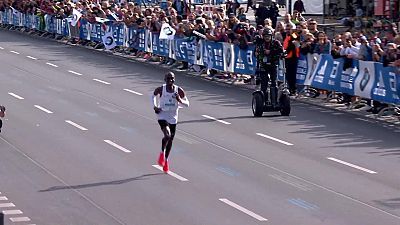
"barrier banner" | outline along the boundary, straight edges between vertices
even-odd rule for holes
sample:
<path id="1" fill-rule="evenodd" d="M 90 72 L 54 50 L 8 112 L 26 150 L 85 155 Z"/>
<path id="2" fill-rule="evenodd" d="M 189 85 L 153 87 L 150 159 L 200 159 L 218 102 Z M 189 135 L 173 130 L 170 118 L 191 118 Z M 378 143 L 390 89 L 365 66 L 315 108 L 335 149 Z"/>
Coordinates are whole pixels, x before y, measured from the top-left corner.
<path id="1" fill-rule="evenodd" d="M 358 73 L 354 81 L 354 94 L 355 96 L 359 96 L 365 98 L 371 98 L 372 94 L 372 88 L 376 79 L 375 63 L 373 62 L 359 61 Z"/>
<path id="2" fill-rule="evenodd" d="M 207 53 L 208 62 L 207 63 L 207 67 L 222 71 L 224 70 L 224 58 L 223 47 L 223 43 L 217 42 L 213 42 L 207 41 L 204 48 Z"/>
<path id="3" fill-rule="evenodd" d="M 80 19 L 79 23 L 80 23 L 79 31 L 79 35 L 80 39 L 89 40 L 90 40 L 90 29 L 91 31 L 90 23 L 85 19 Z"/>
<path id="4" fill-rule="evenodd" d="M 123 45 L 125 41 L 125 25 L 123 24 L 116 24 L 118 25 L 113 25 L 112 28 L 114 32 L 113 34 L 114 36 L 115 41 L 118 46 L 123 46 Z"/>
<path id="5" fill-rule="evenodd" d="M 163 56 L 168 57 L 169 55 L 169 44 L 170 40 L 165 40 L 159 39 L 159 47 L 160 55 Z"/>
<path id="6" fill-rule="evenodd" d="M 143 51 L 145 50 L 146 42 L 145 44 L 146 40 L 146 30 L 144 29 L 139 29 L 137 34 L 138 36 L 138 45 L 137 49 Z"/>
<path id="7" fill-rule="evenodd" d="M 197 41 L 195 39 L 193 40 L 188 39 L 187 44 L 187 45 L 186 49 L 188 58 L 187 60 L 189 64 L 194 64 L 195 62 L 195 57 L 196 59 L 195 53 L 196 55 L 196 49 Z"/>
<path id="8" fill-rule="evenodd" d="M 151 31 L 150 31 L 146 29 L 145 32 L 145 40 L 144 45 L 145 43 L 144 50 L 145 51 L 151 53 L 152 51 L 152 35 Z"/>
<path id="9" fill-rule="evenodd" d="M 234 70 L 234 52 L 233 45 L 229 43 L 223 43 L 223 47 L 224 61 L 224 71 L 232 72 L 233 74 Z"/>
<path id="10" fill-rule="evenodd" d="M 128 46 L 135 49 L 139 49 L 139 30 L 132 27 L 129 27 L 128 29 L 128 33 L 127 44 Z"/>
<path id="11" fill-rule="evenodd" d="M 7 14 L 8 13 L 7 17 L 8 19 L 8 24 L 12 25 L 13 23 L 13 14 L 12 10 L 8 10 Z"/>
<path id="12" fill-rule="evenodd" d="M 203 61 L 204 49 L 204 40 L 200 39 L 199 41 L 192 42 L 195 44 L 194 47 L 194 60 L 193 64 L 198 65 L 204 65 Z"/>
<path id="13" fill-rule="evenodd" d="M 396 104 L 400 104 L 400 98 L 399 100 L 400 90 L 400 74 L 395 75 L 400 71 L 396 71 L 396 68 L 392 67 L 383 67 L 383 64 L 377 63 L 375 66 L 375 71 L 377 71 L 376 78 L 373 84 L 372 95 L 372 99 L 377 101 Z"/>
<path id="14" fill-rule="evenodd" d="M 17 13 L 12 13 L 12 24 L 16 26 L 19 26 L 19 24 L 21 13 L 19 12 L 15 12 Z"/>
<path id="15" fill-rule="evenodd" d="M 154 54 L 161 55 L 160 47 L 158 46 L 160 46 L 159 43 L 160 39 L 159 41 L 159 37 L 158 33 L 152 33 L 152 51 Z"/>
<path id="16" fill-rule="evenodd" d="M 249 45 L 247 49 L 240 49 L 238 45 L 234 45 L 234 71 L 235 73 L 244 74 L 254 75 L 255 73 L 256 62 L 256 58 L 254 54 L 255 49 L 255 45 Z"/>
<path id="17" fill-rule="evenodd" d="M 317 88 L 328 90 L 334 90 L 335 87 L 332 87 L 332 85 L 329 85 L 329 76 L 326 76 L 331 74 L 333 67 L 333 59 L 331 55 L 320 55 L 315 68 L 313 71 L 312 76 L 311 86 Z"/>
<path id="18" fill-rule="evenodd" d="M 187 39 L 176 39 L 175 46 L 175 56 L 176 60 L 183 61 L 188 61 L 187 48 Z"/>
<path id="19" fill-rule="evenodd" d="M 102 31 L 101 24 L 96 23 L 91 26 L 90 36 L 90 40 L 100 42 L 102 42 Z M 66 23 L 67 26 L 69 26 L 69 23 Z"/>

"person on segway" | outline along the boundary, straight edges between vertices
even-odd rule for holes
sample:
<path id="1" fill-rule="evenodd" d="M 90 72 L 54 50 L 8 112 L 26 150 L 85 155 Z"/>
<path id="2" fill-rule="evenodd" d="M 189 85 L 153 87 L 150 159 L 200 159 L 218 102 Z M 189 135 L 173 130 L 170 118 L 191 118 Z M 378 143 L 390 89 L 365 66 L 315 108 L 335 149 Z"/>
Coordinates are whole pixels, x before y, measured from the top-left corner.
<path id="1" fill-rule="evenodd" d="M 278 40 L 273 39 L 274 35 L 271 29 L 266 28 L 263 32 L 261 37 L 257 37 L 255 42 L 256 46 L 255 55 L 257 59 L 258 66 L 257 68 L 260 81 L 261 85 L 261 91 L 263 92 L 265 100 L 271 99 L 270 103 L 274 108 L 277 104 L 278 91 L 277 84 L 277 67 L 279 64 L 279 60 L 284 52 L 283 48 L 281 44 Z M 270 93 L 267 92 L 270 81 Z"/>

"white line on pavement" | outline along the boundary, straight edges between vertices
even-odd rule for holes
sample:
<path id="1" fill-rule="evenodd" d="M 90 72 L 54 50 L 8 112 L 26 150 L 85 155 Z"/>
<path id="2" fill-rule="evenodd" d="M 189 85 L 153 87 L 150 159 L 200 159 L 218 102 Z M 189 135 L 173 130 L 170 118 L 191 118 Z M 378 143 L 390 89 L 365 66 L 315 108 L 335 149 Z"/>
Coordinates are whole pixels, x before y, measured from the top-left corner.
<path id="1" fill-rule="evenodd" d="M 221 120 L 215 118 L 207 115 L 201 115 L 204 117 L 209 119 L 214 120 L 221 123 L 228 125 L 231 124 L 231 123 Z"/>
<path id="2" fill-rule="evenodd" d="M 102 80 L 96 79 L 92 79 L 95 81 L 105 84 L 109 85 L 110 83 Z"/>
<path id="3" fill-rule="evenodd" d="M 20 210 L 5 210 L 3 211 L 2 211 L 4 215 L 12 215 L 20 214 L 24 213 Z"/>
<path id="4" fill-rule="evenodd" d="M 43 107 L 38 105 L 35 105 L 33 106 L 45 112 L 50 114 L 53 113 L 53 112 Z"/>
<path id="5" fill-rule="evenodd" d="M 267 221 L 267 219 L 247 209 L 240 206 L 233 202 L 229 200 L 224 198 L 220 198 L 219 200 L 232 207 L 247 214 L 248 215 L 260 221 Z"/>
<path id="6" fill-rule="evenodd" d="M 20 96 L 10 92 L 8 94 L 18 99 L 23 100 L 24 98 Z"/>
<path id="7" fill-rule="evenodd" d="M 361 167 L 347 162 L 331 157 L 327 157 L 327 159 L 343 164 L 354 168 L 357 169 L 358 169 L 371 174 L 376 174 L 377 172 Z"/>
<path id="8" fill-rule="evenodd" d="M 0 196 L 0 201 L 4 201 L 9 199 L 5 196 Z"/>
<path id="9" fill-rule="evenodd" d="M 109 140 L 104 140 L 104 142 L 105 142 L 122 151 L 128 153 L 132 152 L 131 151 L 121 146 L 120 146 L 117 144 Z"/>
<path id="10" fill-rule="evenodd" d="M 59 67 L 57 65 L 47 62 L 46 64 L 53 67 Z"/>
<path id="11" fill-rule="evenodd" d="M 279 139 L 273 137 L 260 133 L 255 133 L 259 136 L 263 136 L 261 137 L 267 138 L 271 140 L 276 141 L 283 144 L 290 146 L 294 145 L 293 144 Z"/>
<path id="12" fill-rule="evenodd" d="M 21 53 L 14 51 L 9 51 L 12 53 L 19 55 Z"/>
<path id="13" fill-rule="evenodd" d="M 30 56 L 25 56 L 28 58 L 33 60 L 37 60 L 37 58 Z"/>
<path id="14" fill-rule="evenodd" d="M 171 175 L 173 177 L 181 181 L 187 181 L 189 180 L 171 171 L 167 171 L 169 172 L 167 174 Z M 151 165 L 154 167 L 159 170 L 163 171 L 163 168 L 161 166 L 157 165 Z"/>
<path id="15" fill-rule="evenodd" d="M 122 89 L 124 90 L 131 93 L 142 96 L 143 94 L 129 89 Z"/>
<path id="16" fill-rule="evenodd" d="M 0 206 L 0 208 L 14 207 L 16 206 L 12 203 L 1 203 Z"/>
<path id="17" fill-rule="evenodd" d="M 27 222 L 32 220 L 28 217 L 14 217 L 9 219 L 13 222 Z"/>
<path id="18" fill-rule="evenodd" d="M 80 126 L 80 125 L 73 122 L 69 120 L 65 120 L 65 122 L 79 129 L 84 131 L 88 130 L 88 129 L 82 126 Z"/>
<path id="19" fill-rule="evenodd" d="M 2 50 L 5 48 L 1 47 L 0 48 Z"/>
<path id="20" fill-rule="evenodd" d="M 68 70 L 68 72 L 76 75 L 82 76 L 82 74 L 71 70 Z"/>

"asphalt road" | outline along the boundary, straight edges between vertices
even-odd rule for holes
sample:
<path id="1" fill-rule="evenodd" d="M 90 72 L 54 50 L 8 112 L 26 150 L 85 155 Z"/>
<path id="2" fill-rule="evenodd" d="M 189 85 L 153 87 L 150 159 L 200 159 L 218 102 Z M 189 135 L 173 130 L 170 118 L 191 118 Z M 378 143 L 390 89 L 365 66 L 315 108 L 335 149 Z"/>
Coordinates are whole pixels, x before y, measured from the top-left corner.
<path id="1" fill-rule="evenodd" d="M 170 168 L 173 173 L 165 174 L 155 167 L 162 136 L 150 103 L 150 94 L 157 86 L 162 85 L 165 69 L 152 65 L 124 59 L 91 50 L 67 45 L 14 32 L 1 30 L 0 35 L 0 103 L 8 107 L 0 140 L 0 210 L 6 213 L 6 224 L 91 225 L 135 224 L 140 225 L 246 225 L 258 224 L 289 225 L 400 225 L 400 134 L 394 130 L 355 119 L 354 115 L 329 110 L 294 101 L 291 117 L 284 117 L 268 114 L 261 118 L 252 118 L 250 106 L 251 91 L 232 86 L 208 81 L 178 72 L 176 81 L 187 93 L 192 106 L 180 110 L 180 121 L 170 160 Z"/>

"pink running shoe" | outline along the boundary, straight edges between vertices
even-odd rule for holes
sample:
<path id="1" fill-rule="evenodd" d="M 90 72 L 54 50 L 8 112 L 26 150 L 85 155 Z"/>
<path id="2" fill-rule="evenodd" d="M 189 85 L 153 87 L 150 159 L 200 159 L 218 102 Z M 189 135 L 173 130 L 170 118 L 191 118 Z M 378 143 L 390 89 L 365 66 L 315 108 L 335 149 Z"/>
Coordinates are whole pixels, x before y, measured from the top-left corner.
<path id="1" fill-rule="evenodd" d="M 163 152 L 161 152 L 159 156 L 158 163 L 159 166 L 163 167 L 165 162 L 165 160 Z"/>
<path id="2" fill-rule="evenodd" d="M 168 162 L 166 159 L 163 167 L 163 169 L 164 173 L 168 173 L 169 171 L 169 167 Z"/>

